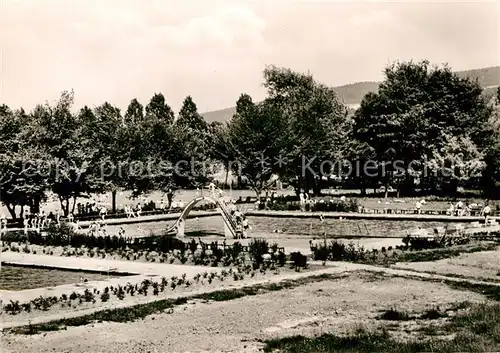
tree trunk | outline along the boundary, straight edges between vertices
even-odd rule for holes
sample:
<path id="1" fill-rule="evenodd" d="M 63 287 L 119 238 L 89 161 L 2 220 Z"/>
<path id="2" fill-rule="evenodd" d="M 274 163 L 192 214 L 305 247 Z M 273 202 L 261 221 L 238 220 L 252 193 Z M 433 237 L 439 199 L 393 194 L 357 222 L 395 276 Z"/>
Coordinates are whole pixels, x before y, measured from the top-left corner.
<path id="1" fill-rule="evenodd" d="M 228 185 L 228 180 L 229 170 L 229 166 L 226 166 L 225 181 L 225 187 L 229 186 Z"/>
<path id="2" fill-rule="evenodd" d="M 315 180 L 313 184 L 313 195 L 316 196 L 320 196 L 321 192 L 321 184 L 320 180 Z"/>
<path id="3" fill-rule="evenodd" d="M 116 213 L 116 196 L 117 192 L 118 191 L 114 190 L 112 192 L 112 213 Z"/>
<path id="4" fill-rule="evenodd" d="M 17 219 L 15 211 L 15 205 L 12 205 L 8 203 L 4 204 L 6 205 L 7 209 L 9 212 L 13 220 L 16 220 Z"/>
<path id="5" fill-rule="evenodd" d="M 74 213 L 75 208 L 76 204 L 77 198 L 75 195 L 73 198 L 73 203 L 71 211 L 71 213 L 75 214 Z"/>

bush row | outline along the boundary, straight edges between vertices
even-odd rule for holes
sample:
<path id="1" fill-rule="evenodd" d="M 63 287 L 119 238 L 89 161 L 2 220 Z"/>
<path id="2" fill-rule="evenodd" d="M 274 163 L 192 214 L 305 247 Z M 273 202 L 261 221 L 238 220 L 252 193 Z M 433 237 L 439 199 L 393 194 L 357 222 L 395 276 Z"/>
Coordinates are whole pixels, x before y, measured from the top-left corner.
<path id="1" fill-rule="evenodd" d="M 305 204 L 305 211 L 316 212 L 358 212 L 358 203 L 357 199 L 349 199 L 345 201 L 334 199 L 322 199 L 322 200 L 311 202 Z M 297 202 L 290 202 L 283 198 L 279 198 L 272 202 L 267 203 L 267 209 L 275 211 L 295 211 L 300 210 L 300 204 Z M 266 208 L 265 203 L 259 204 L 259 209 L 262 210 Z"/>

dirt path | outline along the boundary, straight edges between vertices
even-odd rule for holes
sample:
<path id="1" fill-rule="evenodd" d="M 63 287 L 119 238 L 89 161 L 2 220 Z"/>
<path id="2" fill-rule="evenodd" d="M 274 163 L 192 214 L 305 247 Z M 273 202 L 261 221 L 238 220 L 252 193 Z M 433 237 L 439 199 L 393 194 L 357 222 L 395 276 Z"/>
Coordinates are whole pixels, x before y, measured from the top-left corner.
<path id="1" fill-rule="evenodd" d="M 148 317 L 143 320 L 127 324 L 103 323 L 80 327 L 70 327 L 66 331 L 50 332 L 41 335 L 25 336 L 7 334 L 2 337 L 4 352 L 82 352 L 122 352 L 257 352 L 260 345 L 256 340 L 297 334 L 312 335 L 328 332 L 342 333 L 360 326 L 377 326 L 381 322 L 374 319 L 380 311 L 392 308 L 418 313 L 439 306 L 443 311 L 453 303 L 465 301 L 483 301 L 484 297 L 478 294 L 453 290 L 442 284 L 397 278 L 381 278 L 372 274 L 353 273 L 350 277 L 313 283 L 293 289 L 269 293 L 225 302 L 191 303 L 175 308 L 171 314 L 164 313 Z"/>

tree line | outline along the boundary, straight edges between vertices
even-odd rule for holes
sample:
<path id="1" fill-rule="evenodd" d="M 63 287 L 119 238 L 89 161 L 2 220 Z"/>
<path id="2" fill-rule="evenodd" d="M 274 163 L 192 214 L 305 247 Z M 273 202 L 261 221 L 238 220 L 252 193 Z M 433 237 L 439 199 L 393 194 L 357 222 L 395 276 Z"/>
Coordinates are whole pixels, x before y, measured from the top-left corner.
<path id="1" fill-rule="evenodd" d="M 439 67 L 423 62 L 397 62 L 384 69 L 385 79 L 376 92 L 366 94 L 356 112 L 351 111 L 331 88 L 315 80 L 311 75 L 273 66 L 266 67 L 263 74 L 267 97 L 261 102 L 254 102 L 248 94 L 242 94 L 236 103 L 236 112 L 229 122 L 208 124 L 199 113 L 191 97 L 186 97 L 179 113 L 175 114 L 161 93 L 154 94 L 145 108 L 137 99 L 133 99 L 124 112 L 108 102 L 93 108 L 86 106 L 73 114 L 74 92 L 64 92 L 56 103 L 40 104 L 27 114 L 22 108 L 14 111 L 5 105 L 0 105 L 0 197 L 13 217 L 22 216 L 23 206 L 29 206 L 35 213 L 50 193 L 57 196 L 65 215 L 73 211 L 78 198 L 97 193 L 132 190 L 135 196 L 159 190 L 202 187 L 211 182 L 215 173 L 223 167 L 238 176 L 259 196 L 270 189 L 278 178 L 298 190 L 319 194 L 322 188 L 334 184 L 344 187 L 359 188 L 363 194 L 370 188 L 391 186 L 404 196 L 417 192 L 452 195 L 461 187 L 482 190 L 489 198 L 500 197 L 500 88 L 493 99 L 486 99 L 477 80 L 459 77 L 446 66 Z"/>

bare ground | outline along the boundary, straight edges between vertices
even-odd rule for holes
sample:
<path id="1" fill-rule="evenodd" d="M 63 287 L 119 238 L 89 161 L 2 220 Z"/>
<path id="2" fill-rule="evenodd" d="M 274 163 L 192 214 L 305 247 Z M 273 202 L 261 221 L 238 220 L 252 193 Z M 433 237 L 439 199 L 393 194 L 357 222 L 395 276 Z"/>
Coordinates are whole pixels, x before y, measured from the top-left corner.
<path id="1" fill-rule="evenodd" d="M 486 251 L 462 254 L 456 257 L 430 262 L 422 262 L 400 263 L 395 264 L 394 267 L 402 269 L 408 269 L 417 271 L 434 273 L 443 275 L 456 276 L 460 276 L 478 280 L 495 281 L 500 281 L 500 249 L 492 251 Z"/>
<path id="2" fill-rule="evenodd" d="M 261 345 L 257 340 L 292 335 L 317 335 L 325 332 L 346 333 L 360 326 L 375 328 L 384 322 L 375 319 L 381 311 L 393 308 L 410 313 L 419 313 L 438 306 L 442 311 L 456 303 L 465 301 L 478 302 L 486 301 L 484 297 L 475 293 L 454 290 L 442 284 L 362 273 L 353 273 L 350 277 L 313 283 L 295 288 L 223 302 L 194 302 L 174 308 L 173 312 L 154 315 L 133 323 L 98 323 L 88 326 L 70 327 L 65 331 L 49 332 L 41 335 L 29 336 L 6 334 L 2 337 L 3 352 L 183 352 L 257 352 Z M 417 323 L 405 328 L 409 332 L 426 323 Z"/>

